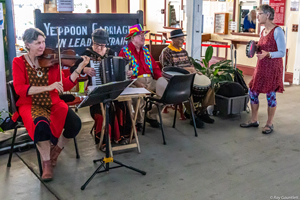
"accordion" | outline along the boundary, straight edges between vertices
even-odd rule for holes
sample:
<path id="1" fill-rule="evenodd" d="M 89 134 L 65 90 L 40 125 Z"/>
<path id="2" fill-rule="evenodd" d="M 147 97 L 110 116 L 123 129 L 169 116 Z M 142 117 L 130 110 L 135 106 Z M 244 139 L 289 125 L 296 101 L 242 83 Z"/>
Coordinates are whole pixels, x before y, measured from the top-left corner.
<path id="1" fill-rule="evenodd" d="M 127 80 L 128 78 L 126 74 L 129 69 L 129 62 L 126 58 L 115 56 L 109 56 L 105 58 L 104 58 L 97 64 L 92 64 L 91 67 L 93 67 L 96 71 L 96 76 L 92 78 L 92 85 L 98 85 L 108 83 L 110 82 L 121 81 Z"/>

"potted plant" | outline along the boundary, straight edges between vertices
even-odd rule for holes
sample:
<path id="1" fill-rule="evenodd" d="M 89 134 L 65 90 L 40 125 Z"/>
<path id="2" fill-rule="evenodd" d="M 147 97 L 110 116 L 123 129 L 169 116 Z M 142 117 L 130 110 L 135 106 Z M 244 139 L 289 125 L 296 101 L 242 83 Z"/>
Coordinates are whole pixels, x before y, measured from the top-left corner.
<path id="1" fill-rule="evenodd" d="M 206 76 L 211 80 L 211 85 L 216 93 L 220 86 L 220 83 L 228 82 L 232 82 L 233 80 L 235 70 L 237 70 L 242 76 L 242 71 L 238 69 L 234 69 L 232 65 L 232 61 L 230 60 L 223 60 L 209 66 L 209 61 L 211 60 L 213 53 L 213 47 L 209 46 L 205 52 L 205 56 L 202 60 L 194 59 L 190 56 L 190 60 L 196 69 Z"/>

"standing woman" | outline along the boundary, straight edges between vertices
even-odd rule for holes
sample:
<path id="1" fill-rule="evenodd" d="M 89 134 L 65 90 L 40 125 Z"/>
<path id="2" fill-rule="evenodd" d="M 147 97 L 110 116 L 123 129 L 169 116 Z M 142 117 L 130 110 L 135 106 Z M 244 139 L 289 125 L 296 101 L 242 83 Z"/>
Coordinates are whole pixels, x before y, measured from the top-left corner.
<path id="1" fill-rule="evenodd" d="M 21 117 L 30 137 L 36 144 L 42 158 L 43 173 L 41 177 L 43 181 L 51 181 L 53 174 L 52 169 L 56 164 L 57 158 L 67 142 L 78 134 L 81 128 L 81 119 L 68 107 L 66 103 L 59 98 L 59 93 L 69 90 L 74 87 L 80 72 L 89 61 L 89 57 L 84 57 L 77 70 L 65 79 L 63 73 L 60 81 L 60 68 L 57 63 L 52 66 L 47 68 L 41 68 L 38 61 L 38 56 L 42 55 L 45 49 L 45 36 L 43 32 L 36 28 L 31 28 L 24 31 L 23 40 L 28 53 L 26 55 L 14 58 L 13 63 L 13 82 L 16 93 L 19 97 L 16 105 L 18 108 L 18 113 Z"/>
<path id="2" fill-rule="evenodd" d="M 283 64 L 282 57 L 284 57 L 286 48 L 284 33 L 282 29 L 273 23 L 274 15 L 274 10 L 271 6 L 267 5 L 261 5 L 258 9 L 257 19 L 259 23 L 264 25 L 265 29 L 262 31 L 260 39 L 258 43 L 260 53 L 257 54 L 258 60 L 252 79 L 249 84 L 250 92 L 249 90 L 250 100 L 251 104 L 252 116 L 250 121 L 246 123 L 242 123 L 240 126 L 244 128 L 253 127 L 259 127 L 258 116 L 259 102 L 258 97 L 260 93 L 266 93 L 268 104 L 268 119 L 263 129 L 262 133 L 267 134 L 271 133 L 274 127 L 273 124 L 273 120 L 277 104 L 276 97 L 276 91 L 281 93 L 284 91 L 283 84 Z"/>

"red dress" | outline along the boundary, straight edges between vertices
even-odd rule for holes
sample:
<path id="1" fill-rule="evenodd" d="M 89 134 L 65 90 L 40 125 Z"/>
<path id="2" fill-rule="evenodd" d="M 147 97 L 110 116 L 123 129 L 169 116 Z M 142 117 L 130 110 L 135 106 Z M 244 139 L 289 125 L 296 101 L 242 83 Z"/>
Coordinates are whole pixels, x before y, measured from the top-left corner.
<path id="1" fill-rule="evenodd" d="M 43 75 L 42 77 L 38 77 L 36 72 L 27 62 L 24 56 L 20 56 L 13 59 L 13 83 L 16 93 L 19 97 L 18 101 L 15 103 L 18 108 L 18 113 L 21 117 L 30 137 L 34 140 L 34 135 L 36 124 L 33 122 L 39 117 L 44 117 L 48 120 L 52 134 L 55 138 L 59 138 L 64 126 L 68 110 L 68 106 L 64 101 L 59 98 L 59 94 L 57 90 L 52 90 L 54 91 L 39 93 L 41 94 L 28 95 L 28 91 L 31 86 L 46 86 L 50 85 L 55 82 L 59 82 L 60 80 L 59 66 L 57 65 L 50 68 L 41 68 Z M 70 77 L 65 78 L 62 73 L 62 79 L 64 91 L 68 91 L 76 85 L 76 82 L 71 81 Z"/>
<path id="2" fill-rule="evenodd" d="M 268 58 L 266 57 L 261 60 L 258 60 L 252 79 L 249 84 L 250 90 L 256 92 L 261 93 L 278 92 L 282 93 L 284 91 L 283 84 L 283 63 L 282 58 Z M 258 43 L 260 47 L 260 51 L 263 50 L 269 52 L 274 52 L 278 51 L 276 42 L 274 38 L 274 32 L 277 27 L 275 27 L 265 36 L 263 36 L 264 29 L 262 32 L 261 37 Z"/>

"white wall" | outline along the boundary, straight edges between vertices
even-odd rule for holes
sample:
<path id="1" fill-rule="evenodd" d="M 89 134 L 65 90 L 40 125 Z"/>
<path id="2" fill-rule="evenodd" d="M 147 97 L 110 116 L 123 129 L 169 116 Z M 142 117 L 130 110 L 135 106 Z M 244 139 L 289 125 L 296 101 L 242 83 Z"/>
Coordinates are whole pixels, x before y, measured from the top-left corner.
<path id="1" fill-rule="evenodd" d="M 149 29 L 151 33 L 157 33 L 157 31 L 165 31 L 165 29 L 163 29 L 164 23 L 164 16 L 165 15 L 161 14 L 161 9 L 165 8 L 164 7 L 164 0 L 146 0 L 147 4 L 146 21 L 147 19 L 146 28 L 148 31 Z"/>

